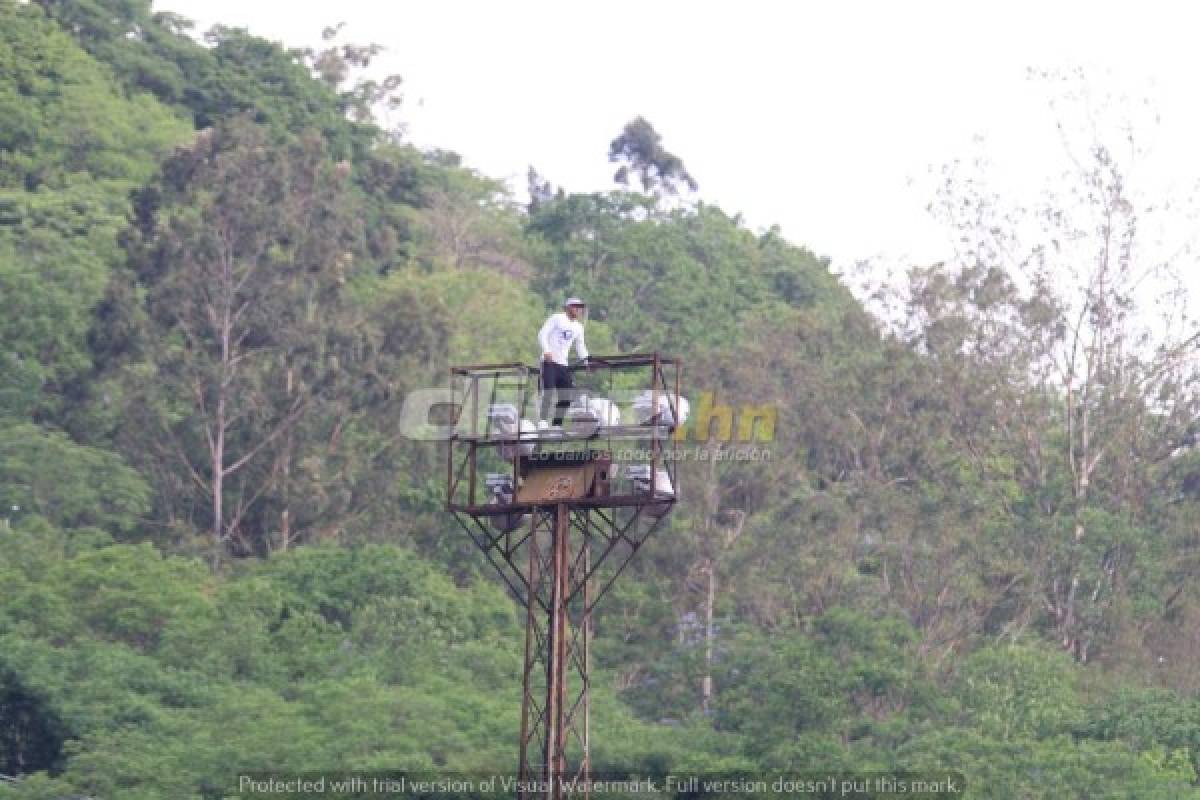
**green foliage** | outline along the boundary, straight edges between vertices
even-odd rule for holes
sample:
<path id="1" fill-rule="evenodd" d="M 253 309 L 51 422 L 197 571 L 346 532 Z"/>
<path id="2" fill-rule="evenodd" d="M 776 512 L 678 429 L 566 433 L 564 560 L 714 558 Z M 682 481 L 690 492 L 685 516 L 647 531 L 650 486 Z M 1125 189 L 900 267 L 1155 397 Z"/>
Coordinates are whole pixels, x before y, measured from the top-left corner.
<path id="1" fill-rule="evenodd" d="M 0 290 L 12 306 L 0 324 L 0 333 L 7 344 L 0 358 L 4 367 L 0 379 L 0 410 L 16 418 L 28 417 L 40 411 L 61 410 L 61 404 L 53 392 L 83 373 L 91 364 L 86 341 L 92 309 L 101 296 L 115 248 L 107 238 L 115 235 L 118 211 L 98 187 L 85 185 L 58 192 L 43 191 L 36 193 L 9 191 L 0 193 L 0 201 L 13 215 L 13 224 L 0 234 Z"/>
<path id="2" fill-rule="evenodd" d="M 718 725 L 747 734 L 760 743 L 791 739 L 804 732 L 826 729 L 844 714 L 844 696 L 839 686 L 836 662 L 811 639 L 804 636 L 793 635 L 757 642 L 756 646 L 745 643 L 736 644 L 734 651 L 742 657 L 725 665 L 726 674 L 717 717 Z"/>
<path id="3" fill-rule="evenodd" d="M 107 69 L 82 50 L 77 43 L 43 15 L 37 6 L 0 5 L 0 139 L 7 144 L 0 156 L 0 186 L 34 191 L 43 186 L 53 189 L 63 188 L 81 175 L 86 180 L 139 180 L 150 176 L 155 160 L 178 141 L 185 128 L 178 117 L 145 93 L 123 94 Z"/>
<path id="4" fill-rule="evenodd" d="M 39 515 L 57 526 L 72 528 L 95 527 L 117 532 L 130 530 L 149 509 L 150 489 L 146 482 L 114 453 L 75 443 L 62 433 L 49 431 L 28 423 L 7 424 L 0 432 L 0 507 L 19 517 L 31 514 Z"/>
<path id="5" fill-rule="evenodd" d="M 152 13 L 149 0 L 39 0 L 39 5 L 66 30 L 73 31 L 84 49 L 109 67 L 130 93 L 154 97 L 187 113 L 199 129 L 210 127 L 225 119 L 246 113 L 278 132 L 320 129 L 338 158 L 366 151 L 375 131 L 373 124 L 352 122 L 345 116 L 358 97 L 339 95 L 335 88 L 313 78 L 300 52 L 289 52 L 278 44 L 237 29 L 218 25 L 206 35 L 208 48 L 189 37 L 190 22 L 168 12 Z"/>
<path id="6" fill-rule="evenodd" d="M 331 88 L 314 80 L 296 53 L 287 52 L 280 46 L 242 30 L 219 26 L 207 35 L 215 62 L 213 69 L 201 78 L 194 97 L 185 97 L 185 102 L 194 110 L 197 127 L 206 127 L 231 116 L 248 112 L 253 114 L 255 120 L 280 132 L 295 132 L 313 128 L 320 130 L 327 141 L 335 158 L 346 158 L 364 148 L 373 130 L 372 126 L 356 125 L 346 120 L 344 103 Z"/>
<path id="7" fill-rule="evenodd" d="M 447 354 L 450 363 L 503 363 L 517 359 L 534 365 L 539 355 L 534 335 L 549 313 L 539 297 L 521 285 L 493 271 L 475 270 L 438 272 L 425 276 L 420 274 L 396 276 L 395 284 L 416 295 L 413 302 L 425 307 L 438 309 L 448 322 Z M 586 328 L 589 351 L 599 354 L 616 352 L 609 326 L 602 322 L 589 321 Z M 493 313 L 497 307 L 506 309 L 502 315 Z"/>
<path id="8" fill-rule="evenodd" d="M 345 174 L 329 161 L 322 138 L 312 135 L 274 145 L 266 129 L 239 119 L 199 137 L 193 147 L 179 150 L 164 166 L 162 179 L 138 193 L 138 221 L 125 240 L 131 264 L 111 294 L 111 312 L 134 321 L 129 341 L 115 342 L 107 355 L 109 378 L 130 387 L 124 414 L 142 414 L 148 426 L 123 442 L 133 458 L 146 453 L 184 467 L 183 482 L 198 487 L 215 545 L 228 543 L 238 552 L 260 552 L 271 545 L 244 532 L 252 516 L 265 529 L 272 502 L 280 509 L 280 546 L 289 545 L 293 521 L 290 495 L 313 496 L 304 479 L 319 469 L 304 470 L 314 439 L 335 426 L 359 351 L 341 298 L 361 239 Z M 337 501 L 327 496 L 327 500 L 294 521 L 305 528 Z M 191 504 L 194 492 L 177 501 Z"/>
<path id="9" fill-rule="evenodd" d="M 60 414 L 65 411 L 60 394 L 91 367 L 86 338 L 93 308 L 102 298 L 109 271 L 118 256 L 116 234 L 125 223 L 128 191 L 153 173 L 160 158 L 187 135 L 188 125 L 145 92 L 125 93 L 105 65 L 92 58 L 34 5 L 0 4 L 0 140 L 6 144 L 0 154 L 0 293 L 10 305 L 0 324 L 0 338 L 6 343 L 0 356 L 0 415 Z"/>
<path id="10" fill-rule="evenodd" d="M 1078 734 L 1103 741 L 1126 741 L 1162 766 L 1173 765 L 1194 782 L 1200 773 L 1200 703 L 1195 696 L 1181 700 L 1178 694 L 1166 690 L 1124 686 L 1110 687 L 1090 705 L 1084 720 L 1077 725 Z"/>
<path id="11" fill-rule="evenodd" d="M 761 763 L 777 768 L 804 768 L 812 763 L 851 764 L 851 752 L 883 769 L 877 748 L 890 749 L 904 734 L 945 713 L 929 676 L 914 654 L 915 632 L 909 624 L 897 619 L 872 619 L 846 609 L 834 609 L 814 621 L 811 633 L 781 632 L 765 639 L 754 636 L 734 639 L 720 659 L 719 688 L 715 722 L 719 729 L 728 727 L 748 735 L 747 749 Z"/>
<path id="12" fill-rule="evenodd" d="M 55 769 L 60 766 L 65 733 L 62 723 L 48 706 L 45 699 L 23 686 L 12 672 L 0 672 L 0 720 L 4 721 L 0 729 L 0 770 L 6 775 Z"/>
<path id="13" fill-rule="evenodd" d="M 906 762 L 931 768 L 958 770 L 969 777 L 966 782 L 970 796 L 988 800 L 1005 798 L 1050 796 L 1083 800 L 1096 797 L 1127 797 L 1142 800 L 1162 800 L 1197 797 L 1197 792 L 1190 777 L 1183 774 L 1171 763 L 1163 763 L 1153 754 L 1139 754 L 1123 744 L 1074 741 L 1064 736 L 1036 741 L 1025 740 L 1006 742 L 989 738 L 970 728 L 953 727 L 934 732 L 906 744 L 897 755 Z"/>
<path id="14" fill-rule="evenodd" d="M 616 183 L 629 184 L 630 172 L 636 173 L 644 191 L 658 190 L 668 194 L 677 194 L 681 183 L 694 193 L 699 185 L 685 168 L 681 159 L 664 148 L 661 142 L 661 136 L 644 117 L 639 116 L 627 123 L 621 134 L 610 143 L 609 160 L 621 164 L 614 176 Z"/>
<path id="15" fill-rule="evenodd" d="M 529 219 L 529 232 L 545 243 L 539 260 L 541 288 L 549 303 L 559 303 L 568 292 L 586 297 L 594 317 L 608 321 L 621 351 L 697 352 L 735 339 L 743 314 L 752 309 L 787 303 L 805 306 L 823 303 L 838 307 L 850 300 L 823 264 L 804 249 L 784 244 L 776 233 L 757 236 L 717 208 L 702 205 L 693 210 L 660 211 L 647 198 L 621 193 L 603 195 L 572 195 L 541 204 Z"/>
<path id="16" fill-rule="evenodd" d="M 1044 738 L 1066 733 L 1077 723 L 1080 710 L 1074 689 L 1076 667 L 1066 654 L 1047 653 L 1039 648 L 1013 645 L 984 648 L 971 655 L 962 666 L 959 678 L 968 706 L 974 710 L 979 727 L 988 734 L 1002 740 L 1023 737 Z"/>
<path id="17" fill-rule="evenodd" d="M 505 184 L 467 168 L 455 153 L 410 147 L 371 120 L 373 104 L 397 101 L 398 79 L 355 79 L 379 48 L 353 44 L 302 52 L 220 25 L 198 44 L 185 21 L 142 0 L 42 0 L 0 5 L 0 288 L 9 305 L 0 333 L 0 769 L 0 798 L 221 798 L 238 769 L 505 769 L 512 763 L 523 661 L 522 614 L 441 510 L 442 452 L 398 436 L 394 425 L 409 390 L 443 385 L 450 363 L 533 360 L 536 327 L 570 293 L 589 300 L 588 344 L 595 353 L 661 350 L 686 357 L 685 394 L 713 391 L 722 403 L 772 406 L 779 414 L 769 462 L 681 464 L 682 502 L 600 606 L 593 652 L 592 766 L 620 771 L 960 769 L 973 797 L 1195 797 L 1200 767 L 1196 570 L 1195 374 L 1168 351 L 1144 362 L 1120 331 L 1098 328 L 1094 391 L 1084 397 L 1041 371 L 1069 331 L 1068 300 L 1040 284 L 1024 289 L 992 262 L 915 269 L 897 321 L 872 318 L 815 254 L 712 206 L 671 197 L 696 182 L 645 119 L 634 119 L 609 148 L 621 182 L 644 190 L 576 195 L 530 172 L 530 208 L 518 208 Z"/>
<path id="18" fill-rule="evenodd" d="M 50 786 L 94 794 L 152 798 L 209 796 L 240 770 L 431 768 L 501 770 L 510 762 L 511 732 L 516 724 L 521 635 L 512 603 L 495 585 L 454 586 L 435 565 L 394 546 L 300 548 L 218 580 L 194 560 L 160 556 L 151 546 L 115 545 L 68 555 L 30 540 L 4 540 L 5 551 L 22 557 L 0 563 L 0 580 L 18 588 L 0 599 L 0 743 L 21 742 L 25 779 L 14 787 L 0 788 L 0 797 L 36 797 Z M 650 745 L 638 757 L 670 752 L 672 761 L 696 756 L 682 732 L 661 732 L 630 719 L 609 696 L 595 735 L 614 740 L 619 729 Z M 621 762 L 630 751 L 618 750 L 611 757 Z M 719 739 L 706 745 L 719 753 Z"/>

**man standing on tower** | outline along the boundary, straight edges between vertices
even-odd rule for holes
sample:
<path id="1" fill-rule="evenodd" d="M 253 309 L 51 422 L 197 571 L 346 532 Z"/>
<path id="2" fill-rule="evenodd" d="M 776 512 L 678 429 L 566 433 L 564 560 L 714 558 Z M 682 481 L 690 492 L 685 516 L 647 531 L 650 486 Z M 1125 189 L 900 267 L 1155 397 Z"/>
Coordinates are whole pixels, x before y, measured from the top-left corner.
<path id="1" fill-rule="evenodd" d="M 537 337 L 542 354 L 541 371 L 542 400 L 541 405 L 541 419 L 549 419 L 552 399 L 556 397 L 553 425 L 561 425 L 571 401 L 571 391 L 574 387 L 574 381 L 568 365 L 568 355 L 571 344 L 575 345 L 578 356 L 585 364 L 588 358 L 582 321 L 586 314 L 586 304 L 577 297 L 569 297 L 564 305 L 564 311 L 552 314 L 543 325 Z"/>

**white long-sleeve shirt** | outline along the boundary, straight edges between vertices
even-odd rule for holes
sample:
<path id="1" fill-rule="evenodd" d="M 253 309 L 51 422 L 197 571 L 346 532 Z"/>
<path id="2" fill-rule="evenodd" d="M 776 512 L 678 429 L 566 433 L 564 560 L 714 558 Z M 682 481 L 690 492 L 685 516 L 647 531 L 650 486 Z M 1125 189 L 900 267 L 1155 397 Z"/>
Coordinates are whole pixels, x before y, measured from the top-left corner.
<path id="1" fill-rule="evenodd" d="M 580 359 L 588 359 L 588 352 L 585 344 L 583 324 L 578 321 L 570 319 L 565 312 L 557 312 L 548 318 L 537 335 L 543 359 L 545 353 L 552 353 L 551 357 L 554 362 L 564 366 L 568 364 L 568 353 L 573 343 Z"/>

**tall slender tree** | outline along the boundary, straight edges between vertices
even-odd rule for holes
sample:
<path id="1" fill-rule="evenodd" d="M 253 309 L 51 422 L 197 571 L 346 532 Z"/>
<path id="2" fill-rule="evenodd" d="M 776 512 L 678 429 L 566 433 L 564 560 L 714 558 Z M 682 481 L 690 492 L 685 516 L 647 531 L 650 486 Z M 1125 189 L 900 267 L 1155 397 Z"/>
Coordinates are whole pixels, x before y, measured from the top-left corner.
<path id="1" fill-rule="evenodd" d="M 150 366 L 138 370 L 133 395 L 145 414 L 146 427 L 138 432 L 180 469 L 203 498 L 203 515 L 214 541 L 238 550 L 255 550 L 243 523 L 266 493 L 279 491 L 282 502 L 281 525 L 287 530 L 290 469 L 302 444 L 291 435 L 319 399 L 337 383 L 340 369 L 338 325 L 342 291 L 360 235 L 346 174 L 329 159 L 319 135 L 272 143 L 265 130 L 241 119 L 204 132 L 165 164 L 161 180 L 140 194 L 138 221 L 127 238 L 134 278 L 144 296 L 139 339 Z"/>
<path id="2" fill-rule="evenodd" d="M 1091 658 L 1096 644 L 1114 635 L 1115 616 L 1140 558 L 1160 545 L 1138 530 L 1153 504 L 1171 457 L 1190 439 L 1200 404 L 1196 384 L 1200 331 L 1187 316 L 1176 280 L 1191 258 L 1187 241 L 1180 248 L 1154 239 L 1155 219 L 1164 206 L 1140 196 L 1129 178 L 1142 149 L 1133 128 L 1122 124 L 1119 140 L 1103 137 L 1105 127 L 1089 116 L 1082 144 L 1067 135 L 1069 162 L 1061 180 L 1040 203 L 1023 208 L 990 192 L 984 179 L 949 168 L 940 205 L 961 246 L 950 263 L 911 272 L 906 336 L 930 360 L 949 399 L 958 444 L 990 478 L 1007 472 L 1030 501 L 1013 513 L 1011 546 L 1029 572 L 1018 582 L 1028 590 L 1026 610 L 1041 612 L 1060 645 L 1081 661 Z M 1104 108 L 1103 99 L 1084 98 L 1085 81 L 1066 104 L 1059 115 L 1075 107 Z"/>

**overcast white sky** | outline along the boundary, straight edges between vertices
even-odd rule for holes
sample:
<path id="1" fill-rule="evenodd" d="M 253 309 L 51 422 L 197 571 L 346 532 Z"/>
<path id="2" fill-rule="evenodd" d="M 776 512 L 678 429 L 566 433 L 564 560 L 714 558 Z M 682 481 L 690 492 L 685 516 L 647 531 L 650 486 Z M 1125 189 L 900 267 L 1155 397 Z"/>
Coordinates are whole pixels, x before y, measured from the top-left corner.
<path id="1" fill-rule="evenodd" d="M 996 164 L 996 176 L 1014 193 L 1030 191 L 1057 168 L 1063 152 L 1046 101 L 1046 87 L 1026 78 L 1026 69 L 1085 66 L 1101 85 L 1111 80 L 1150 94 L 1163 118 L 1147 180 L 1156 188 L 1200 177 L 1200 110 L 1195 85 L 1200 73 L 1200 47 L 1195 46 L 1197 16 L 1184 3 L 912 2 L 533 2 L 392 1 L 272 2 L 265 0 L 158 0 L 155 5 L 195 19 L 203 29 L 218 21 L 293 45 L 316 44 L 323 26 L 345 20 L 345 40 L 386 45 L 379 69 L 404 75 L 406 103 L 399 116 L 414 143 L 458 150 L 469 164 L 522 190 L 529 164 L 555 183 L 577 191 L 609 188 L 613 167 L 606 162 L 607 144 L 633 115 L 646 115 L 699 181 L 701 198 L 743 215 L 755 229 L 778 223 L 789 238 L 831 258 L 839 269 L 876 255 L 894 263 L 927 262 L 945 255 L 947 236 L 924 211 L 931 197 L 930 168 L 983 149 Z"/>

